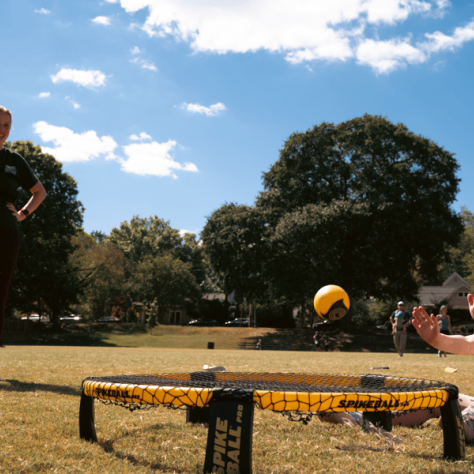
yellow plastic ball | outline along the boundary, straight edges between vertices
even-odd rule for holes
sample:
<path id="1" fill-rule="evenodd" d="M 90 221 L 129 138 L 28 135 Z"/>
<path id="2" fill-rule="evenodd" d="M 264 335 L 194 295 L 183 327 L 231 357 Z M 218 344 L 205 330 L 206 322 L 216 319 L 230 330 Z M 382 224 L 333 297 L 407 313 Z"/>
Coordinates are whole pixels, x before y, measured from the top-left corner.
<path id="1" fill-rule="evenodd" d="M 350 300 L 348 295 L 343 288 L 336 285 L 327 285 L 319 290 L 316 294 L 314 300 L 314 307 L 316 312 L 321 318 L 331 320 L 338 320 L 346 315 L 350 307 Z"/>

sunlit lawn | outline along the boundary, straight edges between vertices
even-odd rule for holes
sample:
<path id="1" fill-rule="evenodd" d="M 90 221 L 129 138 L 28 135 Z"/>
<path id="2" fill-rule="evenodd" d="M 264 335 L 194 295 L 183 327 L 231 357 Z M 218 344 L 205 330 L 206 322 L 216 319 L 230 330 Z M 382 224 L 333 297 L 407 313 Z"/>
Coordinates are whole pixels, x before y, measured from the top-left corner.
<path id="1" fill-rule="evenodd" d="M 443 359 L 431 354 L 407 354 L 402 359 L 392 353 L 294 352 L 217 350 L 193 349 L 44 347 L 10 346 L 0 351 L 0 417 L 0 472 L 11 473 L 49 472 L 158 473 L 202 473 L 208 429 L 202 426 L 185 424 L 185 411 L 160 408 L 130 412 L 122 408 L 96 403 L 96 425 L 99 444 L 81 441 L 77 430 L 81 379 L 90 376 L 199 371 L 204 364 L 225 366 L 228 371 L 308 372 L 352 374 L 376 373 L 441 380 L 456 384 L 463 393 L 474 394 L 474 378 L 472 374 L 472 361 L 469 357 L 453 356 Z M 253 449 L 253 467 L 255 473 L 313 473 L 317 472 L 364 473 L 451 473 L 474 472 L 474 447 L 468 447 L 466 461 L 452 463 L 442 460 L 443 445 L 442 432 L 434 423 L 421 428 L 394 428 L 393 434 L 402 440 L 401 444 L 387 443 L 385 438 L 363 433 L 360 429 L 324 423 L 314 420 L 307 425 L 290 421 L 275 412 L 255 410 Z M 370 369 L 375 366 L 389 366 L 390 370 L 378 371 Z M 458 371 L 451 374 L 444 371 L 449 365 Z"/>

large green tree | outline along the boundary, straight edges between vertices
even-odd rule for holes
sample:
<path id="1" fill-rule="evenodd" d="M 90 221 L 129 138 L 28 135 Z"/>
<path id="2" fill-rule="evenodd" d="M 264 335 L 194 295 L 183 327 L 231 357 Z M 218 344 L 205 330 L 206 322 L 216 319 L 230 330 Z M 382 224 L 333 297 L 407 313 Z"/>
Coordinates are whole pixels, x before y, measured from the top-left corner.
<path id="1" fill-rule="evenodd" d="M 205 268 L 203 252 L 194 234 L 185 233 L 183 237 L 178 230 L 171 227 L 169 222 L 155 216 L 147 218 L 141 218 L 135 215 L 131 220 L 122 222 L 119 228 L 112 229 L 108 240 L 124 253 L 128 266 L 127 271 L 129 275 L 134 273 L 139 262 L 148 257 L 169 256 L 180 260 L 191 265 L 191 271 L 199 284 L 205 279 Z"/>
<path id="2" fill-rule="evenodd" d="M 128 287 L 125 277 L 125 259 L 122 251 L 117 248 L 98 233 L 91 235 L 81 231 L 77 236 L 73 237 L 75 248 L 70 260 L 73 266 L 77 268 L 79 276 L 79 284 L 82 290 L 79 300 L 79 306 L 81 313 L 90 315 L 95 320 L 111 314 L 114 308 L 122 305 L 127 294 Z"/>
<path id="3" fill-rule="evenodd" d="M 134 273 L 131 278 L 132 287 L 132 291 L 136 299 L 148 305 L 156 307 L 158 311 L 158 320 L 161 321 L 164 313 L 169 308 L 180 306 L 184 306 L 189 302 L 191 303 L 199 298 L 201 293 L 195 278 L 191 271 L 191 265 L 180 260 L 169 256 L 147 256 L 140 261 Z"/>
<path id="4" fill-rule="evenodd" d="M 224 204 L 210 216 L 201 234 L 208 258 L 215 273 L 220 276 L 221 285 L 226 293 L 236 291 L 238 297 L 261 297 L 266 290 L 263 262 L 267 259 L 268 243 L 265 238 L 265 221 L 260 210 L 250 206 L 231 204 Z"/>
<path id="5" fill-rule="evenodd" d="M 176 229 L 172 228 L 168 222 L 156 216 L 147 218 L 142 218 L 135 216 L 128 222 L 122 222 L 119 228 L 114 228 L 106 240 L 122 251 L 125 257 L 125 278 L 128 283 L 126 292 L 122 298 L 122 310 L 126 313 L 130 313 L 131 303 L 138 301 L 150 305 L 154 302 L 162 311 L 171 306 L 182 305 L 186 301 L 196 301 L 196 289 L 198 293 L 206 280 L 207 268 L 202 247 L 196 239 L 196 235 L 187 233 L 183 235 Z M 177 287 L 180 283 L 184 286 L 181 290 Z M 192 278 L 193 285 L 188 281 L 188 277 Z M 171 296 L 174 290 L 175 296 Z"/>
<path id="6" fill-rule="evenodd" d="M 462 229 L 461 220 L 451 207 L 458 190 L 457 165 L 453 155 L 429 139 L 412 133 L 402 124 L 394 124 L 382 117 L 366 115 L 339 124 L 323 123 L 305 132 L 291 135 L 280 153 L 280 158 L 263 176 L 264 188 L 253 207 L 244 211 L 249 215 L 258 216 L 255 220 L 238 219 L 241 206 L 234 206 L 234 217 L 226 216 L 218 233 L 215 224 L 219 216 L 233 213 L 228 204 L 215 211 L 209 219 L 203 233 L 203 240 L 213 266 L 218 266 L 221 273 L 232 274 L 236 261 L 241 262 L 238 268 L 241 273 L 260 274 L 270 294 L 296 304 L 308 303 L 318 288 L 324 284 L 340 284 L 354 297 L 414 297 L 418 284 L 415 275 L 424 280 L 436 277 L 438 264 L 446 258 L 448 246 L 456 246 Z M 228 243 L 238 241 L 238 236 L 249 234 L 253 237 L 239 246 Z"/>
<path id="7" fill-rule="evenodd" d="M 48 308 L 56 324 L 60 312 L 66 310 L 70 304 L 77 301 L 79 276 L 74 266 L 70 263 L 69 258 L 74 250 L 72 239 L 82 224 L 83 205 L 77 199 L 78 192 L 76 183 L 70 175 L 62 170 L 62 164 L 51 155 L 42 153 L 41 148 L 28 141 L 19 141 L 5 145 L 24 157 L 40 180 L 47 191 L 47 198 L 37 210 L 20 224 L 20 253 L 9 297 L 9 306 L 25 311 L 40 311 Z M 31 195 L 23 190 L 19 194 L 17 205 L 19 208 L 30 199 Z"/>

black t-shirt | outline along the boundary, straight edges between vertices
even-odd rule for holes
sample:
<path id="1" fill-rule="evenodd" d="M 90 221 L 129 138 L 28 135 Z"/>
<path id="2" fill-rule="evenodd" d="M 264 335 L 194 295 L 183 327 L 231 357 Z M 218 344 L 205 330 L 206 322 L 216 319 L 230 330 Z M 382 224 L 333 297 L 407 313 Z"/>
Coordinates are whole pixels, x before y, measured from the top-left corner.
<path id="1" fill-rule="evenodd" d="M 18 191 L 20 187 L 26 190 L 30 190 L 38 181 L 38 179 L 33 172 L 23 157 L 16 153 L 3 147 L 0 151 L 0 226 L 17 230 L 18 224 L 16 219 L 10 210 L 6 207 L 8 202 L 15 204 L 18 195 Z"/>

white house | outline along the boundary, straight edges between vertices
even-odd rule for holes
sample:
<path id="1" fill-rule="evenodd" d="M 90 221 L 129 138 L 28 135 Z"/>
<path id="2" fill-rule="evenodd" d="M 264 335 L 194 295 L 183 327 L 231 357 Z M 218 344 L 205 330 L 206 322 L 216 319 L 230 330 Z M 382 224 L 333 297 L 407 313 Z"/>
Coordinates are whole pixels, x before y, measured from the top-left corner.
<path id="1" fill-rule="evenodd" d="M 419 303 L 423 306 L 438 306 L 442 304 L 446 304 L 453 309 L 468 309 L 467 296 L 472 291 L 470 286 L 459 274 L 455 272 L 440 286 L 424 286 L 420 287 L 418 294 Z"/>

